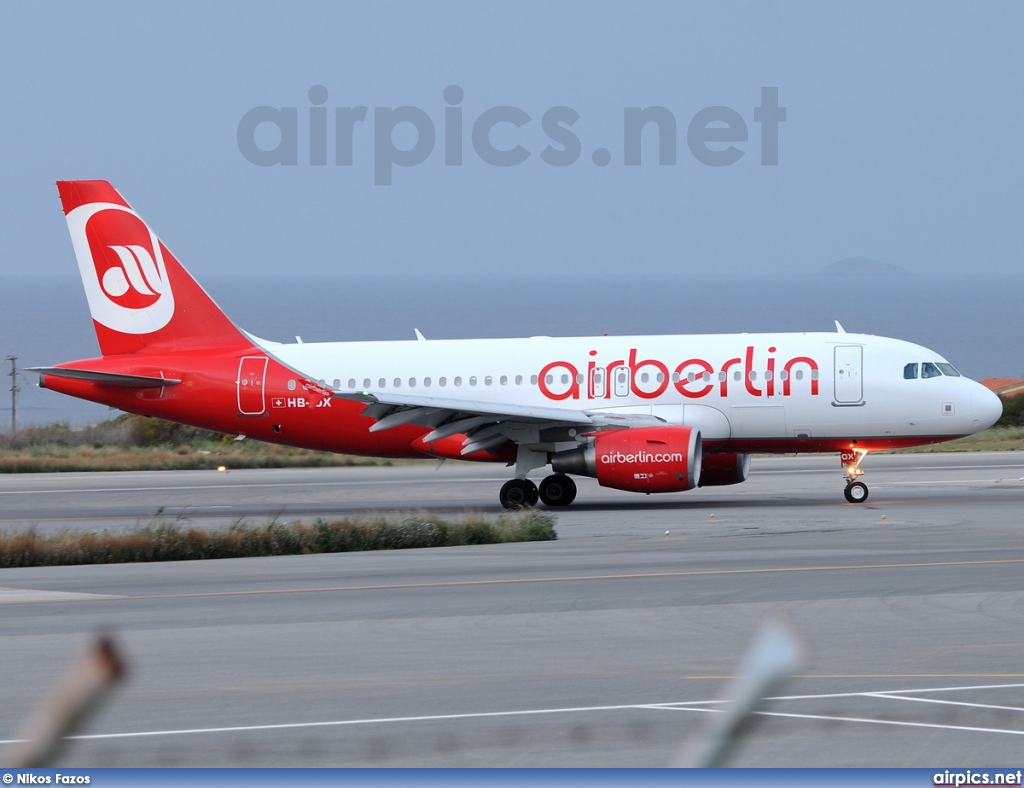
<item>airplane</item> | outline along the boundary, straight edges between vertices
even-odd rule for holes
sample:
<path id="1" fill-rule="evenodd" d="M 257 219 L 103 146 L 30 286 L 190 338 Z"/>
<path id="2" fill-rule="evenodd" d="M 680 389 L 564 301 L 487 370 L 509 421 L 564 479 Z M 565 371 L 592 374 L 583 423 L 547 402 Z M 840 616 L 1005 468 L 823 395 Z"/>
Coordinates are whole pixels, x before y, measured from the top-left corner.
<path id="1" fill-rule="evenodd" d="M 411 341 L 283 343 L 261 339 L 235 326 L 117 191 L 105 180 L 57 182 L 102 357 L 34 368 L 41 387 L 129 412 L 264 441 L 318 450 L 386 458 L 434 458 L 506 463 L 516 469 L 498 495 L 504 508 L 570 505 L 578 492 L 572 476 L 593 477 L 604 487 L 649 494 L 740 483 L 749 478 L 751 453 L 839 452 L 846 501 L 859 504 L 869 497 L 860 464 L 867 452 L 942 442 L 991 427 L 1003 411 L 997 395 L 963 376 L 935 351 L 902 340 L 846 332 L 837 321 L 835 332 L 444 340 L 428 340 L 418 331 Z M 553 472 L 536 485 L 528 474 L 549 464 Z"/>

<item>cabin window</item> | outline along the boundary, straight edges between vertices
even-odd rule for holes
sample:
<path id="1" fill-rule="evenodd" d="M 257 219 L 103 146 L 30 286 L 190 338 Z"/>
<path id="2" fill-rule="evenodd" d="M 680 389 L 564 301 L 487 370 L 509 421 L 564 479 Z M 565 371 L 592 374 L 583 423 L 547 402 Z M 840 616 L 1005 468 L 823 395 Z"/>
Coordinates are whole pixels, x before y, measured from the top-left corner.
<path id="1" fill-rule="evenodd" d="M 287 387 L 289 391 L 294 391 L 296 388 L 296 381 L 294 379 L 287 381 Z"/>
<path id="2" fill-rule="evenodd" d="M 941 376 L 941 373 L 936 365 L 930 362 L 924 362 L 921 366 L 921 375 L 922 379 L 926 379 Z"/>
<path id="3" fill-rule="evenodd" d="M 751 370 L 748 376 L 750 381 L 756 381 L 757 379 L 757 373 L 755 370 Z"/>
<path id="4" fill-rule="evenodd" d="M 444 387 L 447 385 L 447 381 L 445 377 L 440 377 L 438 382 L 439 386 Z"/>
<path id="5" fill-rule="evenodd" d="M 649 374 L 645 372 L 641 374 L 640 379 L 642 383 L 647 383 L 649 380 Z"/>
<path id="6" fill-rule="evenodd" d="M 367 378 L 368 379 L 364 379 L 363 384 L 363 388 L 365 389 L 369 389 L 371 385 L 371 380 Z"/>
<path id="7" fill-rule="evenodd" d="M 381 388 L 382 389 L 386 387 L 386 381 L 384 378 L 380 378 L 379 381 L 379 388 Z"/>
<path id="8" fill-rule="evenodd" d="M 671 381 L 674 383 L 678 383 L 680 379 L 679 373 L 677 372 L 673 372 L 671 376 Z"/>
<path id="9" fill-rule="evenodd" d="M 818 380 L 819 378 L 819 371 L 816 369 L 812 369 L 811 372 L 811 379 L 814 380 Z"/>
<path id="10" fill-rule="evenodd" d="M 487 386 L 491 386 L 493 381 L 491 376 L 485 376 L 484 381 L 484 385 Z"/>
<path id="11" fill-rule="evenodd" d="M 944 375 L 952 377 L 961 377 L 960 373 L 951 365 L 947 363 L 936 363 L 936 365 L 941 371 Z"/>
<path id="12" fill-rule="evenodd" d="M 562 374 L 561 377 L 561 385 L 565 385 L 569 384 L 570 380 L 570 378 L 568 374 Z"/>
<path id="13" fill-rule="evenodd" d="M 741 372 L 738 370 L 734 372 L 734 380 L 738 382 L 742 379 Z"/>
<path id="14" fill-rule="evenodd" d="M 522 385 L 523 381 L 523 376 L 518 374 L 515 378 L 515 384 L 518 385 Z"/>
<path id="15" fill-rule="evenodd" d="M 431 377 L 427 377 L 423 379 L 423 386 L 426 387 L 430 387 L 431 385 Z"/>
<path id="16" fill-rule="evenodd" d="M 904 379 L 916 379 L 918 376 L 918 363 L 907 363 L 904 368 L 903 375 Z"/>
<path id="17" fill-rule="evenodd" d="M 356 380 L 354 379 L 349 379 L 348 382 L 348 389 L 353 390 L 355 389 L 356 385 Z"/>
<path id="18" fill-rule="evenodd" d="M 334 379 L 333 384 L 333 388 L 336 389 L 340 389 L 340 379 Z"/>
<path id="19" fill-rule="evenodd" d="M 532 375 L 531 378 L 531 385 L 537 385 L 538 381 L 538 376 L 536 375 Z"/>
<path id="20" fill-rule="evenodd" d="M 416 385 L 416 378 L 410 378 L 408 384 L 410 388 L 414 388 Z"/>
<path id="21" fill-rule="evenodd" d="M 545 376 L 545 381 L 547 385 L 550 385 L 554 383 L 554 376 L 550 374 L 549 374 Z"/>
<path id="22" fill-rule="evenodd" d="M 656 382 L 660 384 L 660 383 L 664 382 L 666 376 L 662 373 L 660 372 L 656 374 Z"/>
<path id="23" fill-rule="evenodd" d="M 803 370 L 799 369 L 795 371 L 795 379 L 799 381 L 799 380 L 803 380 L 804 374 Z"/>
<path id="24" fill-rule="evenodd" d="M 787 380 L 789 376 L 789 374 L 786 370 L 782 370 L 779 374 L 779 379 L 783 381 Z"/>
<path id="25" fill-rule="evenodd" d="M 503 374 L 500 378 L 500 383 L 503 387 L 504 386 L 508 384 L 508 377 L 504 375 Z"/>
<path id="26" fill-rule="evenodd" d="M 460 387 L 462 384 L 462 380 L 461 376 L 456 376 L 453 382 L 456 387 Z"/>
<path id="27" fill-rule="evenodd" d="M 711 374 L 707 372 L 704 372 L 701 377 L 703 382 L 709 382 L 711 378 Z"/>

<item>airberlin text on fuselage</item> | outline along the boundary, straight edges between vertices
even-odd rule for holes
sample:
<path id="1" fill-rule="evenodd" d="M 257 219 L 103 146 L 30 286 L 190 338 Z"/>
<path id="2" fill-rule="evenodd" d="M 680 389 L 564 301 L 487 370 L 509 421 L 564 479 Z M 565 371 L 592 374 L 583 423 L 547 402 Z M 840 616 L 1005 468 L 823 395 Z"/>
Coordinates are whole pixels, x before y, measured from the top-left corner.
<path id="1" fill-rule="evenodd" d="M 752 397 L 792 396 L 794 378 L 806 376 L 809 380 L 801 385 L 809 385 L 809 394 L 816 397 L 819 392 L 818 363 L 810 356 L 796 356 L 783 361 L 775 357 L 776 347 L 768 347 L 766 356 L 759 354 L 754 346 L 746 346 L 742 356 L 730 358 L 716 365 L 702 358 L 688 358 L 671 367 L 659 359 L 638 357 L 639 351 L 635 348 L 629 349 L 628 358 L 613 360 L 603 363 L 597 359 L 598 351 L 591 350 L 585 376 L 573 362 L 561 360 L 551 362 L 542 368 L 538 377 L 538 388 L 550 400 L 609 399 L 626 393 L 616 389 L 616 370 L 628 369 L 629 391 L 641 399 L 655 399 L 665 394 L 671 384 L 682 397 L 697 399 L 709 396 L 717 389 L 720 397 L 729 397 L 731 387 L 739 387 Z M 742 372 L 740 381 L 735 379 L 734 372 Z M 648 374 L 645 382 L 643 372 Z"/>

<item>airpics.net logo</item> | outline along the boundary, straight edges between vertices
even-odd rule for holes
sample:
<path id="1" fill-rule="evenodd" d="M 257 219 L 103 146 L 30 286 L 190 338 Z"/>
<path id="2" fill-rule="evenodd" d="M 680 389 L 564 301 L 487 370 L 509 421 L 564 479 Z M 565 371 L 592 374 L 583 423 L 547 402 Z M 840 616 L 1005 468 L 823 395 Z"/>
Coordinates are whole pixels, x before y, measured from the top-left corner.
<path id="1" fill-rule="evenodd" d="M 456 84 L 443 90 L 443 105 L 431 112 L 414 106 L 340 106 L 328 107 L 329 91 L 320 84 L 308 89 L 309 106 L 257 106 L 244 113 L 237 126 L 237 149 L 248 162 L 263 167 L 300 165 L 352 167 L 358 158 L 372 153 L 375 185 L 392 185 L 396 167 L 415 167 L 427 161 L 441 147 L 445 167 L 460 167 L 472 152 L 481 162 L 498 168 L 522 165 L 535 155 L 546 165 L 557 168 L 572 166 L 584 159 L 585 148 L 594 167 L 620 164 L 631 167 L 652 163 L 653 150 L 645 158 L 641 139 L 652 132 L 657 138 L 657 166 L 677 165 L 680 131 L 684 132 L 686 148 L 697 162 L 710 167 L 728 167 L 758 148 L 760 166 L 778 165 L 780 124 L 786 121 L 787 108 L 779 106 L 778 87 L 761 87 L 759 104 L 744 113 L 725 106 L 708 106 L 690 115 L 683 126 L 669 108 L 660 105 L 623 107 L 620 138 L 617 145 L 588 147 L 573 128 L 582 116 L 570 106 L 553 106 L 540 113 L 539 124 L 547 143 L 541 150 L 531 150 L 524 144 L 537 115 L 515 106 L 499 105 L 477 112 L 464 108 L 465 92 Z M 751 123 L 756 126 L 752 141 Z"/>

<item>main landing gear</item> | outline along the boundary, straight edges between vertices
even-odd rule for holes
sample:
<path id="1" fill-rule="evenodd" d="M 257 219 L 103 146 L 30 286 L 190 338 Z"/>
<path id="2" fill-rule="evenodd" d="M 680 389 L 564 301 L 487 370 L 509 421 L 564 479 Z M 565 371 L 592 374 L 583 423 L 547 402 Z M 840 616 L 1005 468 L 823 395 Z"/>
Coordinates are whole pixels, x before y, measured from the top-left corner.
<path id="1" fill-rule="evenodd" d="M 841 452 L 841 460 L 846 486 L 843 494 L 849 503 L 862 503 L 867 500 L 869 493 L 867 485 L 857 479 L 865 473 L 858 467 L 860 463 L 867 454 L 867 450 L 856 448 Z"/>
<path id="2" fill-rule="evenodd" d="M 528 479 L 512 479 L 504 484 L 499 494 L 499 500 L 505 509 L 519 509 L 535 506 L 539 499 L 549 507 L 565 507 L 573 502 L 577 493 L 576 483 L 568 476 L 563 474 L 555 474 L 545 478 L 538 487 Z"/>

